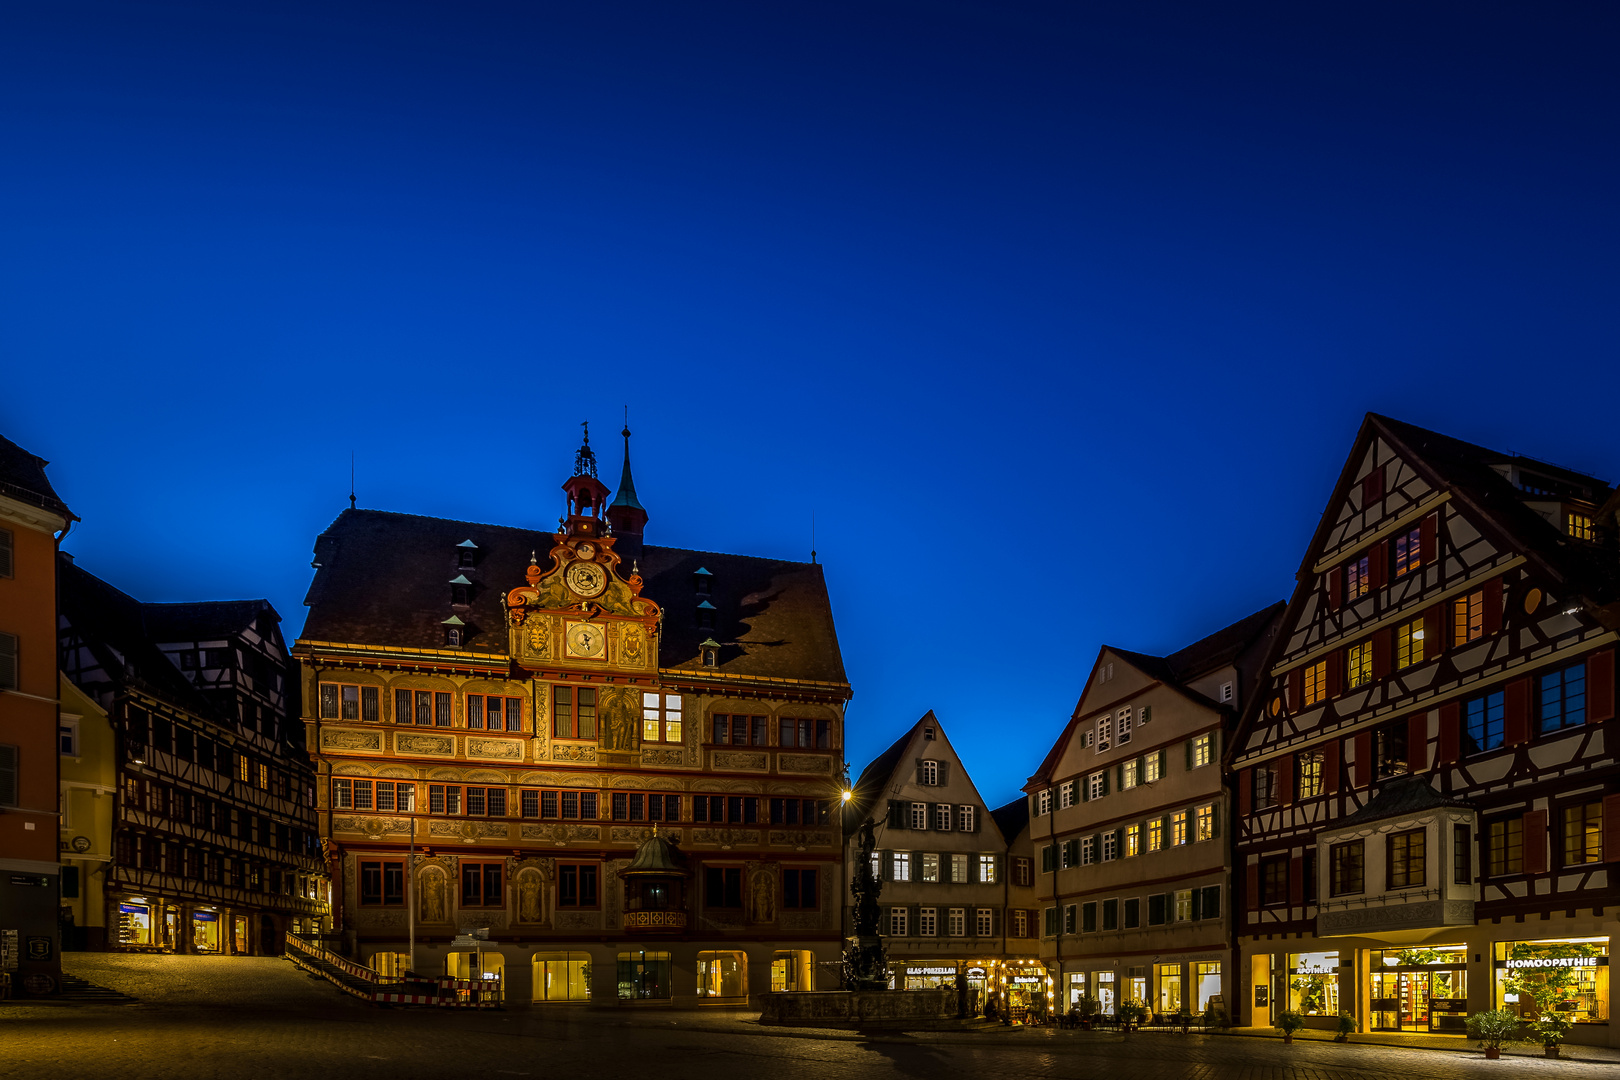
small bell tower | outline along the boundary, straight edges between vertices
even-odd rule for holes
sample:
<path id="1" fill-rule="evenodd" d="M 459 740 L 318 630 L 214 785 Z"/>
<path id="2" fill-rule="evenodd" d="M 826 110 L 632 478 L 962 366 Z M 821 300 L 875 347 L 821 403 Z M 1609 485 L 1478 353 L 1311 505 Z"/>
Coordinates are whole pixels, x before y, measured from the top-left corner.
<path id="1" fill-rule="evenodd" d="M 582 445 L 576 453 L 574 474 L 562 485 L 568 501 L 567 514 L 562 523 L 564 531 L 568 537 L 599 538 L 603 535 L 609 490 L 598 478 L 596 458 L 589 445 L 588 422 L 582 422 L 583 434 Z"/>

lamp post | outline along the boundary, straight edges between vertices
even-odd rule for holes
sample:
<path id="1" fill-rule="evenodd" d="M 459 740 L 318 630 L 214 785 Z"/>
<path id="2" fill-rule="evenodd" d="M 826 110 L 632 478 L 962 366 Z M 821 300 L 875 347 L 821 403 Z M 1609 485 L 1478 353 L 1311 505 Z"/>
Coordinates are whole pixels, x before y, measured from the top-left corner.
<path id="1" fill-rule="evenodd" d="M 414 809 L 415 793 L 415 784 L 408 788 L 409 808 L 410 843 L 406 877 L 406 899 L 408 911 L 408 954 L 407 975 L 414 974 L 415 968 L 415 914 L 414 891 L 415 862 L 414 839 L 415 813 Z"/>

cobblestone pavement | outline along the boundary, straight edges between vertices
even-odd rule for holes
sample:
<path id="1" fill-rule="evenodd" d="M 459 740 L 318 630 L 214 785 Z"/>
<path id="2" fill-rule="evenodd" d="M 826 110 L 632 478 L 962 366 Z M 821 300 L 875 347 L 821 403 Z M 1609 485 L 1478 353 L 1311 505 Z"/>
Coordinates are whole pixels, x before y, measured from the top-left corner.
<path id="1" fill-rule="evenodd" d="M 357 1002 L 281 960 L 219 957 L 169 957 L 75 954 L 66 964 L 73 974 L 142 999 L 138 1005 L 0 1004 L 0 1077 L 39 1078 L 316 1078 L 323 1080 L 418 1077 L 585 1075 L 634 1067 L 664 1080 L 717 1080 L 766 1074 L 770 1080 L 836 1080 L 892 1077 L 1099 1080 L 1380 1080 L 1393 1074 L 1412 1080 L 1503 1080 L 1531 1075 L 1613 1080 L 1615 1064 L 1518 1058 L 1496 1063 L 1471 1055 L 1404 1048 L 1305 1041 L 1286 1046 L 1276 1039 L 1142 1033 L 1129 1037 L 1046 1029 L 877 1035 L 791 1032 L 762 1028 L 747 1014 L 569 1008 L 466 1012 L 376 1009 Z"/>

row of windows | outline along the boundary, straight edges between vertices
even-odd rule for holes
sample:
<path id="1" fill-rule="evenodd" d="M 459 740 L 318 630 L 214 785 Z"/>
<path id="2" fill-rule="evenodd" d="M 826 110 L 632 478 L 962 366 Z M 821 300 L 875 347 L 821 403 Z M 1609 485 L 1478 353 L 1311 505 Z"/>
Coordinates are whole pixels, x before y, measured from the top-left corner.
<path id="1" fill-rule="evenodd" d="M 715 745 L 758 746 L 772 745 L 770 738 L 773 726 L 769 717 L 731 714 L 716 714 L 711 717 L 709 741 Z M 779 717 L 774 724 L 776 740 L 774 745 L 785 748 L 816 749 L 829 749 L 832 745 L 832 721 L 797 718 Z"/>
<path id="2" fill-rule="evenodd" d="M 888 909 L 888 935 L 894 937 L 991 937 L 997 933 L 997 910 L 989 907 L 975 907 L 895 906 Z M 1008 912 L 1013 917 L 1010 937 L 1028 937 L 1029 911 Z"/>
<path id="3" fill-rule="evenodd" d="M 361 906 L 400 906 L 406 903 L 404 860 L 361 860 L 358 865 L 360 901 Z M 505 907 L 505 867 L 503 863 L 463 861 L 461 865 L 458 907 Z M 559 908 L 586 909 L 599 907 L 599 884 L 601 871 L 598 864 L 564 863 L 557 866 L 557 904 Z"/>
<path id="4" fill-rule="evenodd" d="M 1136 856 L 1143 853 L 1215 839 L 1219 834 L 1219 807 L 1212 802 L 1189 810 L 1175 811 L 1166 816 L 1127 825 L 1104 833 L 1068 839 L 1056 845 L 1046 845 L 1041 848 L 1042 873 Z"/>
<path id="5" fill-rule="evenodd" d="M 318 847 L 314 832 L 236 807 L 211 797 L 153 781 L 125 777 L 122 786 L 123 804 L 125 808 L 145 811 L 153 816 L 223 834 L 232 838 L 289 852 L 311 853 Z"/>
<path id="6" fill-rule="evenodd" d="M 745 889 L 745 873 L 743 867 L 704 867 L 704 904 L 706 908 L 718 910 L 742 910 L 748 898 Z M 815 868 L 783 868 L 782 873 L 782 907 L 786 909 L 817 910 L 820 904 L 819 871 Z"/>
<path id="7" fill-rule="evenodd" d="M 1168 755 L 1166 750 L 1161 749 L 1115 765 L 1034 793 L 1031 797 L 1033 813 L 1037 816 L 1049 815 L 1054 809 L 1054 797 L 1057 809 L 1066 809 L 1080 802 L 1088 802 L 1108 795 L 1111 790 L 1127 791 L 1143 785 L 1157 782 L 1166 775 Z M 1188 771 L 1210 765 L 1215 759 L 1214 735 L 1206 733 L 1192 737 L 1183 744 L 1185 764 Z"/>
<path id="8" fill-rule="evenodd" d="M 959 804 L 895 801 L 889 804 L 888 826 L 896 828 L 918 831 L 947 831 L 977 832 L 978 815 L 976 806 L 971 804 Z"/>
<path id="9" fill-rule="evenodd" d="M 1152 926 L 1219 918 L 1221 914 L 1221 886 L 1204 887 L 1150 895 L 1146 897 L 1112 898 L 1044 909 L 1043 936 L 1052 937 L 1062 934 L 1082 934 L 1140 928 L 1144 925 Z"/>
<path id="10" fill-rule="evenodd" d="M 682 822 L 685 795 L 663 792 L 608 792 L 437 784 L 428 784 L 428 814 L 544 819 Z M 767 821 L 774 825 L 826 825 L 831 817 L 827 800 L 698 794 L 691 796 L 692 820 L 697 822 L 751 824 Z M 414 812 L 417 808 L 417 785 L 413 782 L 333 778 L 331 786 L 332 809 L 386 812 Z"/>
<path id="11" fill-rule="evenodd" d="M 283 798 L 292 798 L 293 775 L 260 758 L 236 752 L 229 747 L 164 716 L 131 706 L 127 712 L 126 728 L 129 756 L 137 761 L 143 757 L 146 747 L 172 755 L 181 761 L 195 764 Z"/>
<path id="12" fill-rule="evenodd" d="M 310 899 L 325 899 L 321 881 L 314 876 L 213 851 L 198 846 L 182 844 L 143 834 L 121 833 L 116 840 L 114 854 L 116 862 L 122 866 L 151 870 L 195 881 L 276 895 L 295 896 Z"/>
<path id="13" fill-rule="evenodd" d="M 902 851 L 878 851 L 872 855 L 873 873 L 881 880 L 902 882 L 995 884 L 999 879 L 999 857 L 993 854 L 937 853 Z"/>

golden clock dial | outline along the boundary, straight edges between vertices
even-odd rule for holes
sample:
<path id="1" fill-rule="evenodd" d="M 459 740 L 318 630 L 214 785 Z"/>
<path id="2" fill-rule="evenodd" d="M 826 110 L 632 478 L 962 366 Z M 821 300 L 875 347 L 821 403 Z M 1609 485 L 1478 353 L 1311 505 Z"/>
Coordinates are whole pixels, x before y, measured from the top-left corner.
<path id="1" fill-rule="evenodd" d="M 591 623 L 571 623 L 568 628 L 566 638 L 568 651 L 570 656 L 585 658 L 595 658 L 604 654 L 606 637 L 604 627 Z"/>
<path id="2" fill-rule="evenodd" d="M 571 565 L 566 573 L 566 581 L 571 590 L 582 597 L 591 598 L 603 592 L 607 583 L 605 570 L 597 564 L 589 562 L 576 562 Z"/>

